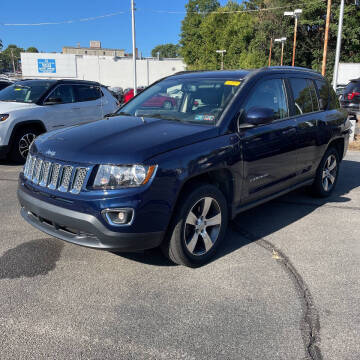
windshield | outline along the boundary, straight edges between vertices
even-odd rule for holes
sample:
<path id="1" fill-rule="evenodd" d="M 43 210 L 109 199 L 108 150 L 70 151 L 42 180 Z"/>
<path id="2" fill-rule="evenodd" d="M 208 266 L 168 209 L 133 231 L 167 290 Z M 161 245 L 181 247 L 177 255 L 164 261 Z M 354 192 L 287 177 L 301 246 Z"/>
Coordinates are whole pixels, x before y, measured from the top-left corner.
<path id="1" fill-rule="evenodd" d="M 31 103 L 36 103 L 42 96 L 53 84 L 53 82 L 47 81 L 24 81 L 12 85 L 0 91 L 0 101 L 14 102 Z"/>
<path id="2" fill-rule="evenodd" d="M 188 78 L 172 78 L 164 80 L 145 90 L 136 97 L 129 103 L 118 110 L 117 115 L 127 115 L 141 117 L 152 117 L 177 121 L 198 123 L 202 124 L 215 125 L 226 107 L 235 94 L 241 82 L 238 80 L 220 79 Z"/>

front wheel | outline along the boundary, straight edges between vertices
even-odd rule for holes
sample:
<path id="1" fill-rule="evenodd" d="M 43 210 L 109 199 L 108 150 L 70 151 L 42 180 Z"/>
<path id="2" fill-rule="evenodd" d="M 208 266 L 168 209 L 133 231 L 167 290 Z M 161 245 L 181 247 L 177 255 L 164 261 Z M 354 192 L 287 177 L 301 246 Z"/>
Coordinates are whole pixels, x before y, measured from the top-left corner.
<path id="1" fill-rule="evenodd" d="M 209 261 L 214 255 L 218 247 L 225 236 L 228 219 L 227 201 L 221 191 L 216 187 L 212 185 L 200 185 L 186 196 L 177 208 L 174 218 L 170 227 L 167 241 L 162 245 L 163 253 L 175 263 L 191 267 L 197 267 Z"/>
<path id="2" fill-rule="evenodd" d="M 315 196 L 320 197 L 326 197 L 330 196 L 334 189 L 336 185 L 338 178 L 340 160 L 339 159 L 339 155 L 337 151 L 333 146 L 327 150 L 318 167 L 315 180 L 312 187 L 312 191 Z"/>
<path id="3" fill-rule="evenodd" d="M 12 160 L 18 163 L 24 163 L 28 154 L 30 146 L 35 139 L 39 134 L 38 130 L 31 128 L 25 128 L 18 131 L 15 136 L 12 146 L 10 155 Z"/>

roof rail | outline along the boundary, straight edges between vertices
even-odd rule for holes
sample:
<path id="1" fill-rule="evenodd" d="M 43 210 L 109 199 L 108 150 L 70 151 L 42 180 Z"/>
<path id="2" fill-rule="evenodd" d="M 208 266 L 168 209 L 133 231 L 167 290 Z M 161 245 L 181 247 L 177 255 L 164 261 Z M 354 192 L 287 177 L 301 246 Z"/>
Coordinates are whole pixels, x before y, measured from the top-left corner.
<path id="1" fill-rule="evenodd" d="M 269 67 L 264 67 L 260 70 L 286 70 L 301 71 L 305 71 L 315 73 L 319 73 L 317 74 L 321 73 L 317 71 L 309 68 L 292 66 L 271 66 Z"/>

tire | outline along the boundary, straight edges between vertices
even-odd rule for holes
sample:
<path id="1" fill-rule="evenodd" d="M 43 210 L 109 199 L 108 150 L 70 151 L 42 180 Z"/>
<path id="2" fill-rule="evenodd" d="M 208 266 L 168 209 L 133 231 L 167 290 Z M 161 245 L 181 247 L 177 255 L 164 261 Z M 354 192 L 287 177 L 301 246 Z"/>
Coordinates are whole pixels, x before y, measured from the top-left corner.
<path id="1" fill-rule="evenodd" d="M 31 144 L 40 133 L 37 129 L 29 127 L 27 128 L 23 128 L 17 131 L 13 140 L 11 149 L 10 158 L 15 162 L 20 164 L 25 162 L 29 148 Z"/>
<path id="2" fill-rule="evenodd" d="M 324 198 L 330 196 L 334 189 L 337 183 L 338 178 L 340 161 L 339 155 L 335 147 L 330 147 L 326 152 L 323 157 L 321 161 L 317 170 L 315 180 L 312 186 L 312 193 L 314 196 Z"/>
<path id="3" fill-rule="evenodd" d="M 228 213 L 227 202 L 222 192 L 216 186 L 205 184 L 200 184 L 196 189 L 187 194 L 176 208 L 167 236 L 162 245 L 162 251 L 170 260 L 177 264 L 192 267 L 197 267 L 202 265 L 209 261 L 214 255 L 217 249 L 225 237 L 228 220 Z M 214 225 L 208 225 L 211 219 Z"/>

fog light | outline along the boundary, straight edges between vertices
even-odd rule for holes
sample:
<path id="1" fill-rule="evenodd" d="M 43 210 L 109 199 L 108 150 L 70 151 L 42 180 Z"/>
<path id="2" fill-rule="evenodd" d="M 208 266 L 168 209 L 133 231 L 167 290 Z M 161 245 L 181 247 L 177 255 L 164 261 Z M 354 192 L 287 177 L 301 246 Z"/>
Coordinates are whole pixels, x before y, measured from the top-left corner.
<path id="1" fill-rule="evenodd" d="M 102 211 L 102 213 L 106 220 L 110 225 L 114 225 L 118 226 L 125 225 L 131 225 L 132 222 L 134 217 L 134 210 L 129 208 L 126 208 L 122 209 L 106 209 Z"/>

